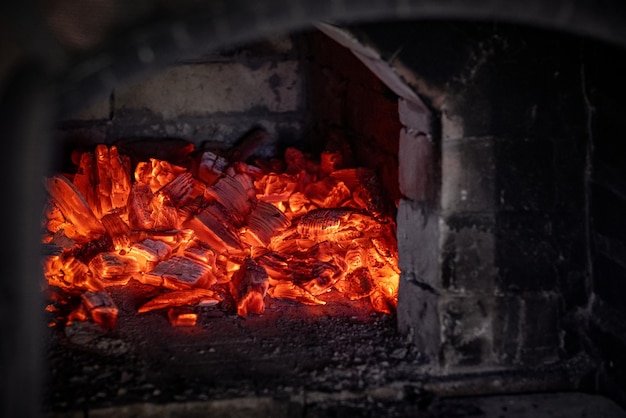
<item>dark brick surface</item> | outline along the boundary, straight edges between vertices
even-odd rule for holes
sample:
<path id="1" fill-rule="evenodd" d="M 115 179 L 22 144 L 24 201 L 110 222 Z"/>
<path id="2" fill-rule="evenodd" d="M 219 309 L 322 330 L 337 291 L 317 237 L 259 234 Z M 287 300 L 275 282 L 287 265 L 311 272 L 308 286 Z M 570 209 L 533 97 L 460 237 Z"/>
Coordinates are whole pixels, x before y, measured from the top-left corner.
<path id="1" fill-rule="evenodd" d="M 626 267 L 623 260 L 617 261 L 610 258 L 602 254 L 595 256 L 594 265 L 594 292 L 604 301 L 614 308 L 619 310 L 626 315 L 626 305 L 625 301 L 626 289 Z"/>
<path id="2" fill-rule="evenodd" d="M 438 205 L 436 200 L 439 193 L 440 184 L 438 180 L 440 176 L 438 172 L 440 168 L 437 163 L 436 154 L 437 145 L 431 139 L 424 135 L 408 132 L 406 128 L 403 128 L 400 134 L 398 164 L 399 189 L 404 196 L 411 200 L 428 202 L 432 205 Z"/>
<path id="3" fill-rule="evenodd" d="M 494 305 L 493 298 L 467 297 L 444 297 L 441 301 L 441 320 L 443 340 L 441 356 L 443 363 L 447 366 L 472 366 L 492 363 L 492 358 L 491 354 L 492 350 L 491 319 Z"/>
<path id="4" fill-rule="evenodd" d="M 557 252 L 554 264 L 556 271 L 558 288 L 562 294 L 565 312 L 586 306 L 590 295 L 590 273 L 588 267 L 587 228 L 582 209 L 577 213 L 557 213 L 552 218 L 552 231 Z"/>
<path id="5" fill-rule="evenodd" d="M 623 213 L 626 213 L 626 201 L 622 197 L 603 187 L 594 184 L 591 192 L 593 197 L 592 206 L 592 214 L 594 229 L 599 233 L 608 237 L 626 241 L 626 218 Z"/>
<path id="6" fill-rule="evenodd" d="M 402 275 L 399 286 L 398 323 L 398 328 L 399 332 L 407 336 L 424 357 L 427 363 L 435 364 L 438 358 L 441 343 L 440 338 L 440 329 L 439 308 L 438 303 L 439 299 L 438 295 L 425 289 L 413 280 L 414 276 L 408 275 Z"/>
<path id="7" fill-rule="evenodd" d="M 546 214 L 528 213 L 499 213 L 496 222 L 496 265 L 499 270 L 498 288 L 503 291 L 524 291 L 551 290 L 555 289 L 557 273 L 555 264 L 558 258 L 558 250 L 555 246 L 552 229 L 553 223 L 552 219 Z"/>
<path id="8" fill-rule="evenodd" d="M 350 140 L 357 165 L 363 165 L 375 170 L 384 184 L 387 197 L 396 202 L 400 197 L 398 175 L 398 161 L 399 137 L 402 126 L 399 121 L 397 97 L 349 50 L 321 33 L 313 33 L 308 40 L 304 54 L 309 61 L 309 68 L 311 111 L 314 116 L 311 127 L 315 138 L 328 138 L 332 132 L 338 129 L 346 132 L 346 138 Z"/>
<path id="9" fill-rule="evenodd" d="M 494 187 L 497 174 L 494 159 L 493 146 L 493 138 L 489 137 L 481 138 L 465 138 L 460 140 L 444 141 L 442 145 L 442 206 L 444 213 L 475 212 L 489 213 L 494 211 L 495 192 Z"/>
<path id="10" fill-rule="evenodd" d="M 495 140 L 494 145 L 494 159 L 497 169 L 495 192 L 497 205 L 502 210 L 529 211 L 548 211 L 554 209 L 555 197 L 555 190 L 554 155 L 551 141 L 520 139 L 518 140 Z M 582 189 L 582 182 L 577 185 Z M 578 167 L 581 172 L 583 167 Z"/>
<path id="11" fill-rule="evenodd" d="M 518 360 L 519 352 L 522 340 L 521 305 L 521 297 L 497 297 L 494 308 L 493 319 L 493 348 L 495 357 L 504 364 L 512 365 Z"/>
<path id="12" fill-rule="evenodd" d="M 589 334 L 596 346 L 602 359 L 602 366 L 598 371 L 600 380 L 599 385 L 599 389 L 603 392 L 607 392 L 616 397 L 620 397 L 622 402 L 626 402 L 626 394 L 624 390 L 626 387 L 626 355 L 625 357 L 626 347 L 623 337 L 621 339 L 611 332 L 605 329 L 597 323 L 602 322 L 603 318 L 596 318 L 591 323 Z"/>
<path id="13" fill-rule="evenodd" d="M 521 361 L 528 364 L 537 364 L 552 361 L 558 359 L 558 350 L 560 345 L 559 336 L 559 299 L 556 295 L 543 294 L 534 295 L 525 295 L 522 308 L 523 319 Z"/>
<path id="14" fill-rule="evenodd" d="M 442 283 L 449 291 L 462 293 L 477 294 L 493 294 L 496 271 L 494 264 L 495 249 L 494 228 L 493 218 L 468 215 L 464 216 L 460 215 L 447 222 L 444 230 L 441 252 L 441 265 Z"/>
<path id="15" fill-rule="evenodd" d="M 347 116 L 346 123 L 356 135 L 376 142 L 383 152 L 398 155 L 398 147 L 399 133 L 402 127 L 399 121 L 397 97 L 386 90 L 382 92 L 355 83 L 351 81 L 346 92 L 347 107 L 346 112 Z M 371 84 L 379 84 L 379 79 L 371 80 Z M 370 72 L 365 67 L 360 70 Z M 359 103 L 367 105 L 360 107 Z"/>

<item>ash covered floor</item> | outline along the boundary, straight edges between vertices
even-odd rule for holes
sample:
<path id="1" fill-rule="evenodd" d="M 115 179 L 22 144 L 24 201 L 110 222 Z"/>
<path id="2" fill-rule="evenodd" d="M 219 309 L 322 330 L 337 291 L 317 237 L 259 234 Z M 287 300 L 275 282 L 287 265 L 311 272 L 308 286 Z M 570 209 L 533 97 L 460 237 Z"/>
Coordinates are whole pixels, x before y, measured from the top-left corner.
<path id="1" fill-rule="evenodd" d="M 292 394 L 306 388 L 324 391 L 361 390 L 370 385 L 379 385 L 388 379 L 410 380 L 420 362 L 417 352 L 396 333 L 396 316 L 374 312 L 369 302 L 330 300 L 327 305 L 311 307 L 290 302 L 266 298 L 266 309 L 263 315 L 236 316 L 232 307 L 197 307 L 198 321 L 194 327 L 175 327 L 170 325 L 166 313 L 157 311 L 138 314 L 136 309 L 151 297 L 149 286 L 134 283 L 130 286 L 108 288 L 119 309 L 117 324 L 113 330 L 107 331 L 92 322 L 75 322 L 68 326 L 49 327 L 47 343 L 47 383 L 45 389 L 45 410 L 58 411 L 143 402 L 178 402 L 253 396 Z"/>
<path id="2" fill-rule="evenodd" d="M 235 399 L 227 401 L 205 402 L 188 402 L 162 405 L 154 404 L 143 404 L 88 410 L 88 416 L 92 418 L 117 417 L 204 417 L 226 417 L 231 418 L 257 416 L 312 418 L 347 417 L 407 417 L 430 418 L 465 418 L 474 417 L 497 418 L 618 418 L 626 417 L 626 412 L 611 401 L 600 396 L 573 392 L 571 393 L 529 394 L 504 396 L 472 397 L 459 399 L 451 398 L 435 402 L 427 408 L 422 408 L 406 403 L 383 404 L 372 402 L 356 402 L 347 400 L 305 405 L 301 403 L 282 401 L 264 397 Z M 56 415 L 71 418 L 83 418 L 83 412 L 70 412 Z"/>
<path id="3" fill-rule="evenodd" d="M 508 391 L 515 391 L 514 385 L 538 390 L 568 386 L 568 377 L 579 374 L 576 364 L 556 370 L 535 371 L 534 375 L 516 375 L 509 379 L 497 372 L 466 380 L 454 376 L 448 381 L 434 382 L 418 352 L 396 333 L 396 316 L 374 312 L 369 303 L 329 300 L 327 305 L 312 307 L 268 298 L 264 315 L 239 317 L 227 306 L 197 308 L 198 322 L 194 327 L 172 327 L 166 313 L 157 311 L 139 314 L 135 311 L 151 296 L 147 287 L 138 283 L 130 287 L 108 288 L 120 310 L 116 327 L 109 332 L 90 322 L 76 322 L 69 326 L 49 327 L 47 343 L 47 383 L 45 387 L 44 412 L 47 416 L 72 417 L 105 417 L 209 416 L 224 417 L 254 416 L 293 417 L 377 416 L 463 417 L 626 417 L 626 413 L 606 398 L 580 393 L 562 393 L 510 396 L 454 397 L 450 395 L 478 393 L 486 387 L 510 386 Z"/>

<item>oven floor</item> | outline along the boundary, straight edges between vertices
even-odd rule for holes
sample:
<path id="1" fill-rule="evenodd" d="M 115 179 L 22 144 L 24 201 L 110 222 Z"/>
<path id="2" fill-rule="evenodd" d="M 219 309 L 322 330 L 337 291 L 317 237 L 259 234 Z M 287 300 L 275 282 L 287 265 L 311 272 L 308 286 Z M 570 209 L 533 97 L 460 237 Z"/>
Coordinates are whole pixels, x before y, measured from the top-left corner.
<path id="1" fill-rule="evenodd" d="M 162 404 L 147 403 L 105 408 L 98 408 L 47 414 L 51 417 L 74 418 L 107 418 L 113 416 L 120 418 L 197 417 L 233 418 L 237 417 L 264 416 L 278 418 L 383 417 L 454 418 L 468 418 L 472 417 L 497 418 L 626 418 L 626 412 L 610 400 L 600 396 L 573 392 L 571 393 L 526 394 L 520 395 L 450 398 L 434 401 L 425 407 L 409 402 L 393 402 L 357 401 L 348 399 L 307 403 L 303 400 L 278 400 L 267 397 L 241 398 L 222 401 L 205 401 Z"/>
<path id="2" fill-rule="evenodd" d="M 288 417 L 382 416 L 465 417 L 476 416 L 499 417 L 626 417 L 626 413 L 606 398 L 579 393 L 564 393 L 506 396 L 451 398 L 459 394 L 460 380 L 436 383 L 447 395 L 435 395 L 428 385 L 430 378 L 418 353 L 397 333 L 395 316 L 373 312 L 369 304 L 335 301 L 314 308 L 268 298 L 265 314 L 242 318 L 218 307 L 200 308 L 197 326 L 191 327 L 172 327 L 163 312 L 136 313 L 136 309 L 149 297 L 142 286 L 109 289 L 120 310 L 115 330 L 107 331 L 89 322 L 48 328 L 46 367 L 47 372 L 43 409 L 46 416 L 73 417 L 183 417 L 204 416 L 227 417 L 259 416 Z M 480 386 L 497 380 L 508 384 L 500 373 L 482 376 L 472 384 Z M 554 372 L 539 373 L 541 385 L 536 391 L 545 391 Z M 513 386 L 525 378 L 517 376 L 511 381 Z"/>
<path id="3" fill-rule="evenodd" d="M 369 302 L 330 302 L 326 305 L 313 307 L 266 298 L 266 309 L 264 315 L 251 315 L 244 318 L 218 307 L 198 308 L 198 323 L 192 327 L 172 327 L 164 312 L 135 313 L 138 308 L 150 297 L 142 285 L 134 284 L 130 287 L 108 289 L 120 310 L 116 328 L 107 332 L 91 322 L 76 322 L 68 327 L 58 326 L 48 328 L 47 343 L 47 376 L 44 397 L 45 411 L 58 411 L 144 402 L 160 403 L 210 400 L 281 393 L 287 396 L 305 386 L 323 391 L 360 390 L 371 385 L 380 385 L 389 379 L 408 380 L 421 360 L 395 331 L 396 316 L 373 312 Z"/>

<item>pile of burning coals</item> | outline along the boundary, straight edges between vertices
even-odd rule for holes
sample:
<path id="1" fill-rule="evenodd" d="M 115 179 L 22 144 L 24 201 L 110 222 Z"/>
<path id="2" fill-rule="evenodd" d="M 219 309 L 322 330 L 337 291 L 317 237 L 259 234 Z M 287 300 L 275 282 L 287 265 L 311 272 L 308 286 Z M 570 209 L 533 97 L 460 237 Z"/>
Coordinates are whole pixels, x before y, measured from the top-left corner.
<path id="1" fill-rule="evenodd" d="M 384 210 L 381 189 L 374 172 L 364 168 L 342 167 L 343 156 L 338 152 L 323 152 L 318 162 L 295 148 L 287 148 L 283 159 L 257 161 L 252 165 L 212 152 L 199 152 L 189 143 L 177 151 L 183 162 L 175 164 L 162 159 L 150 158 L 134 163 L 115 146 L 97 145 L 95 150 L 76 154 L 77 172 L 53 176 L 45 181 L 49 196 L 42 225 L 45 250 L 44 272 L 50 289 L 57 295 L 80 295 L 82 303 L 69 315 L 68 320 L 92 320 L 106 327 L 114 327 L 118 310 L 106 289 L 110 286 L 125 286 L 131 279 L 160 289 L 162 293 L 137 308 L 139 312 L 166 309 L 172 325 L 194 325 L 197 318 L 193 306 L 218 304 L 227 298 L 234 301 L 238 315 L 259 314 L 264 311 L 266 297 L 290 300 L 309 305 L 324 305 L 329 294 L 352 300 L 368 298 L 376 311 L 390 313 L 396 308 L 399 273 L 394 219 Z"/>

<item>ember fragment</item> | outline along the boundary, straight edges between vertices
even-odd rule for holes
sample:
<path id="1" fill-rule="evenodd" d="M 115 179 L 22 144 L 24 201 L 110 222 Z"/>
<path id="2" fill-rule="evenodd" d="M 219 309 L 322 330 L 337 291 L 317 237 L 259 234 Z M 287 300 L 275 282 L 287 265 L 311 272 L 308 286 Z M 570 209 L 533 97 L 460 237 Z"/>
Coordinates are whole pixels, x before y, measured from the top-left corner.
<path id="1" fill-rule="evenodd" d="M 206 184 L 211 185 L 225 172 L 229 164 L 228 160 L 211 152 L 204 152 L 201 157 L 201 161 L 198 170 L 198 178 L 206 183 Z"/>
<path id="2" fill-rule="evenodd" d="M 104 232 L 104 228 L 98 220 L 84 198 L 72 183 L 65 176 L 57 175 L 47 180 L 46 184 L 46 188 L 48 192 L 57 204 L 64 217 L 74 226 L 78 234 L 87 241 L 95 238 Z"/>
<path id="3" fill-rule="evenodd" d="M 360 267 L 345 275 L 347 276 L 334 284 L 335 289 L 339 290 L 342 294 L 352 300 L 357 300 L 369 296 L 374 291 L 372 283 L 373 279 L 367 267 Z"/>
<path id="4" fill-rule="evenodd" d="M 135 258 L 127 256 L 123 256 L 113 252 L 105 252 L 97 255 L 90 261 L 89 266 L 94 275 L 100 279 L 104 286 L 121 285 L 127 284 L 132 275 L 139 272 L 139 266 Z"/>
<path id="5" fill-rule="evenodd" d="M 166 195 L 175 207 L 180 207 L 189 201 L 189 199 L 193 198 L 196 184 L 193 177 L 190 172 L 184 172 L 176 177 L 176 178 L 164 186 L 159 192 Z"/>
<path id="6" fill-rule="evenodd" d="M 284 214 L 274 206 L 265 202 L 259 201 L 248 217 L 247 220 L 248 231 L 253 234 L 260 246 L 267 247 L 273 235 L 280 232 L 285 228 L 292 224 Z"/>
<path id="7" fill-rule="evenodd" d="M 130 158 L 125 155 L 120 155 L 117 148 L 113 146 L 109 147 L 103 144 L 98 144 L 93 153 L 87 152 L 81 155 L 76 176 L 74 178 L 74 185 L 83 195 L 98 218 L 102 217 L 113 210 L 125 208 L 131 187 L 130 182 Z"/>
<path id="8" fill-rule="evenodd" d="M 278 299 L 285 299 L 294 301 L 308 305 L 324 305 L 326 302 L 317 298 L 305 290 L 291 282 L 281 282 L 267 290 L 271 297 Z"/>
<path id="9" fill-rule="evenodd" d="M 175 256 L 165 261 L 160 262 L 152 271 L 146 273 L 139 279 L 142 283 L 161 286 L 171 289 L 189 289 L 195 287 L 201 287 L 206 288 L 214 284 L 214 280 L 210 273 L 209 267 L 193 259 L 186 257 Z"/>
<path id="10" fill-rule="evenodd" d="M 266 202 L 273 203 L 287 201 L 291 195 L 296 191 L 297 183 L 292 176 L 285 174 L 277 175 L 279 174 L 267 174 L 254 183 L 257 190 L 257 198 Z"/>
<path id="11" fill-rule="evenodd" d="M 111 238 L 108 234 L 105 234 L 92 241 L 87 242 L 75 248 L 71 252 L 71 254 L 78 259 L 86 263 L 90 261 L 93 257 L 102 252 L 106 252 L 114 250 L 113 244 Z"/>
<path id="12" fill-rule="evenodd" d="M 207 243 L 220 253 L 225 252 L 240 251 L 246 248 L 240 238 L 237 230 L 230 221 L 228 213 L 224 207 L 216 203 L 209 206 L 195 217 L 187 221 L 184 225 L 194 231 L 199 239 Z"/>
<path id="13" fill-rule="evenodd" d="M 93 275 L 88 266 L 75 258 L 71 257 L 63 264 L 62 271 L 64 274 L 64 280 L 73 286 L 78 288 L 82 288 L 93 291 L 98 291 L 103 289 L 103 284 L 97 279 Z"/>
<path id="14" fill-rule="evenodd" d="M 155 193 L 178 176 L 187 170 L 183 167 L 178 166 L 165 161 L 152 158 L 151 157 L 150 162 L 141 162 L 137 164 L 134 174 L 136 182 L 149 185 L 152 192 Z"/>
<path id="15" fill-rule="evenodd" d="M 215 201 L 219 202 L 229 216 L 236 227 L 241 227 L 244 223 L 245 217 L 250 213 L 252 206 L 252 202 L 250 201 L 246 190 L 239 181 L 230 176 L 224 176 L 217 181 L 213 186 L 207 188 L 207 192 Z"/>
<path id="16" fill-rule="evenodd" d="M 170 308 L 168 312 L 168 317 L 171 325 L 176 326 L 195 326 L 197 319 L 197 314 L 188 308 Z"/>
<path id="17" fill-rule="evenodd" d="M 297 226 L 298 233 L 304 238 L 309 238 L 320 242 L 326 240 L 349 240 L 357 238 L 361 236 L 361 230 L 375 222 L 372 218 L 351 209 L 344 209 L 335 208 L 331 209 L 322 209 L 312 210 L 302 217 Z"/>
<path id="18" fill-rule="evenodd" d="M 105 291 L 93 292 L 87 291 L 82 296 L 82 303 L 83 305 L 94 321 L 103 327 L 109 329 L 114 329 L 118 313 L 118 309 L 110 295 Z"/>
<path id="19" fill-rule="evenodd" d="M 131 233 L 130 228 L 117 214 L 111 213 L 102 217 L 101 221 L 107 232 L 111 238 L 115 249 L 119 251 L 122 250 L 128 250 L 131 244 L 130 241 L 130 235 Z"/>
<path id="20" fill-rule="evenodd" d="M 235 272 L 230 283 L 230 291 L 237 304 L 237 314 L 243 317 L 249 313 L 259 314 L 263 313 L 265 306 L 263 299 L 269 286 L 268 277 L 265 269 L 250 258 L 247 258 L 239 270 Z"/>
<path id="21" fill-rule="evenodd" d="M 378 290 L 374 290 L 370 295 L 370 300 L 374 309 L 379 312 L 388 313 L 392 313 L 397 307 L 397 300 L 389 297 L 383 293 Z"/>
<path id="22" fill-rule="evenodd" d="M 108 167 L 110 168 L 111 188 L 109 195 L 113 209 L 122 209 L 126 206 L 131 187 L 130 180 L 130 159 L 128 156 L 119 154 L 117 147 L 111 146 L 109 150 L 109 156 Z"/>
<path id="23" fill-rule="evenodd" d="M 98 182 L 97 176 L 95 155 L 90 152 L 85 152 L 81 154 L 77 172 L 74 177 L 73 182 L 77 190 L 79 190 L 82 195 L 91 208 L 94 208 L 95 211 L 100 212 L 100 203 L 97 195 L 96 186 Z"/>
<path id="24" fill-rule="evenodd" d="M 154 227 L 154 220 L 152 216 L 152 207 L 151 202 L 153 198 L 153 194 L 148 184 L 135 183 L 132 187 L 129 197 L 128 206 L 128 215 L 130 227 L 137 230 L 146 230 Z"/>
<path id="25" fill-rule="evenodd" d="M 262 255 L 255 259 L 260 265 L 264 267 L 269 276 L 270 280 L 281 281 L 291 281 L 293 278 L 289 268 L 288 259 L 283 255 L 277 252 L 269 252 Z"/>
<path id="26" fill-rule="evenodd" d="M 214 251 L 210 247 L 202 245 L 201 243 L 196 243 L 191 245 L 184 250 L 184 255 L 188 257 L 196 260 L 210 266 L 214 266 L 215 264 L 216 256 Z"/>
<path id="27" fill-rule="evenodd" d="M 156 297 L 139 308 L 137 312 L 142 313 L 169 307 L 200 304 L 207 305 L 211 305 L 219 303 L 221 301 L 221 297 L 214 291 L 206 289 L 194 289 L 190 290 L 186 290 L 169 292 Z"/>
<path id="28" fill-rule="evenodd" d="M 146 239 L 138 243 L 133 244 L 127 254 L 127 255 L 136 259 L 139 265 L 140 271 L 148 271 L 153 270 L 158 263 L 168 258 L 171 254 L 171 249 L 164 241 L 156 240 Z"/>
<path id="29" fill-rule="evenodd" d="M 310 293 L 316 296 L 326 292 L 330 291 L 334 284 L 343 277 L 343 270 L 334 264 L 320 261 L 316 261 L 311 265 L 309 265 L 306 273 L 300 272 L 301 275 L 307 278 L 303 281 L 296 279 L 294 280 Z"/>
<path id="30" fill-rule="evenodd" d="M 350 189 L 341 181 L 337 181 L 330 177 L 328 177 L 320 181 L 308 185 L 305 190 L 306 197 L 320 208 L 336 208 L 341 207 L 343 203 L 351 197 Z"/>
<path id="31" fill-rule="evenodd" d="M 154 228 L 160 230 L 177 229 L 179 226 L 178 212 L 168 195 L 160 191 L 155 194 L 150 203 L 152 207 L 152 217 L 154 220 Z"/>

